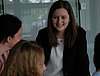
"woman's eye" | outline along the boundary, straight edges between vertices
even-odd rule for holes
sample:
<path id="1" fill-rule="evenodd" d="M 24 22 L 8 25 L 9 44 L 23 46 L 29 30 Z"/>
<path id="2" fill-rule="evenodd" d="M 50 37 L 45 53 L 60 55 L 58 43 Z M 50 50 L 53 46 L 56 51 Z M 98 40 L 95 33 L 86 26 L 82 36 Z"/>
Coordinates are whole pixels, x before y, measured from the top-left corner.
<path id="1" fill-rule="evenodd" d="M 52 18 L 57 19 L 57 17 L 55 16 Z"/>
<path id="2" fill-rule="evenodd" d="M 64 17 L 63 15 L 62 19 L 66 19 L 65 15 Z"/>

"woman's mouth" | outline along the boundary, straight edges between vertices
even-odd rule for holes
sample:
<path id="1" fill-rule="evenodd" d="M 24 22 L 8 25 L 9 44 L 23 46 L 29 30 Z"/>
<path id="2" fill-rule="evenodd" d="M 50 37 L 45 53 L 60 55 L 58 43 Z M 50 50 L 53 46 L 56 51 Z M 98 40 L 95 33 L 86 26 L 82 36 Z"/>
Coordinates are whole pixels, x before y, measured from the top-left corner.
<path id="1" fill-rule="evenodd" d="M 58 24 L 60 25 L 56 25 L 59 26 L 63 26 L 65 24 Z"/>

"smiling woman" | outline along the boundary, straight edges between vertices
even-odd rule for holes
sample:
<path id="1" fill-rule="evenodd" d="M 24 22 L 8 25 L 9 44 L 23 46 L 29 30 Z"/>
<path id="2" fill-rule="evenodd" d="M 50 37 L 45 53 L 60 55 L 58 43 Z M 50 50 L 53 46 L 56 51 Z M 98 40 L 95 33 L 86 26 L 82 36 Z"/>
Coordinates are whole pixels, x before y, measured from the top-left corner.
<path id="1" fill-rule="evenodd" d="M 52 22 L 53 26 L 57 29 L 58 33 L 58 35 L 57 33 L 58 38 L 63 38 L 63 34 L 68 25 L 69 21 L 70 21 L 68 12 L 65 10 L 67 9 L 61 8 L 58 9 L 57 8 L 53 14 L 52 18 Z"/>
<path id="2" fill-rule="evenodd" d="M 89 69 L 89 61 L 87 51 L 86 37 L 86 33 L 84 29 L 81 27 L 77 26 L 72 8 L 68 1 L 66 1 L 60 0 L 62 1 L 58 1 L 54 2 L 50 8 L 48 16 L 47 27 L 43 28 L 44 29 L 39 30 L 39 32 L 36 38 L 36 42 L 44 48 L 45 59 L 45 63 L 47 67 L 47 68 L 44 73 L 44 76 L 90 76 Z M 60 43 L 60 38 L 63 41 L 61 42 Z"/>

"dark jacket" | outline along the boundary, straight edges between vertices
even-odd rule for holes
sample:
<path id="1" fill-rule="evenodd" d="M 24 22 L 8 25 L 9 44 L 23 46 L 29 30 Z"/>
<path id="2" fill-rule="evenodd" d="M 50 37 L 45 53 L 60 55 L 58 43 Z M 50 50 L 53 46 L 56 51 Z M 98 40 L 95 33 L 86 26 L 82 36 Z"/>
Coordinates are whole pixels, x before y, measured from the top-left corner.
<path id="1" fill-rule="evenodd" d="M 64 76 L 90 76 L 89 69 L 89 61 L 87 53 L 87 47 L 86 34 L 85 30 L 79 27 L 78 29 L 77 27 L 77 37 L 73 47 L 71 48 L 66 47 L 68 46 L 64 46 L 63 59 L 63 70 Z M 47 32 L 47 28 L 43 28 L 45 29 L 40 30 L 37 36 L 36 41 L 38 44 L 44 48 L 45 60 L 45 64 L 47 65 L 50 58 L 51 50 L 52 47 L 49 43 L 48 38 L 49 36 Z"/>

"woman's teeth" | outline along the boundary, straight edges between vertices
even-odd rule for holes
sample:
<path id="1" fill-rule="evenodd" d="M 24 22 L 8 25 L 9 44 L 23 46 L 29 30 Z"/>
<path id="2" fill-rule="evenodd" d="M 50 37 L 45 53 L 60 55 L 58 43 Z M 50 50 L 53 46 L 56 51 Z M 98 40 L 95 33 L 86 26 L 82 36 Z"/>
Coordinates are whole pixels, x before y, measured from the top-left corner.
<path id="1" fill-rule="evenodd" d="M 62 26 L 63 24 L 59 25 L 57 26 Z"/>

